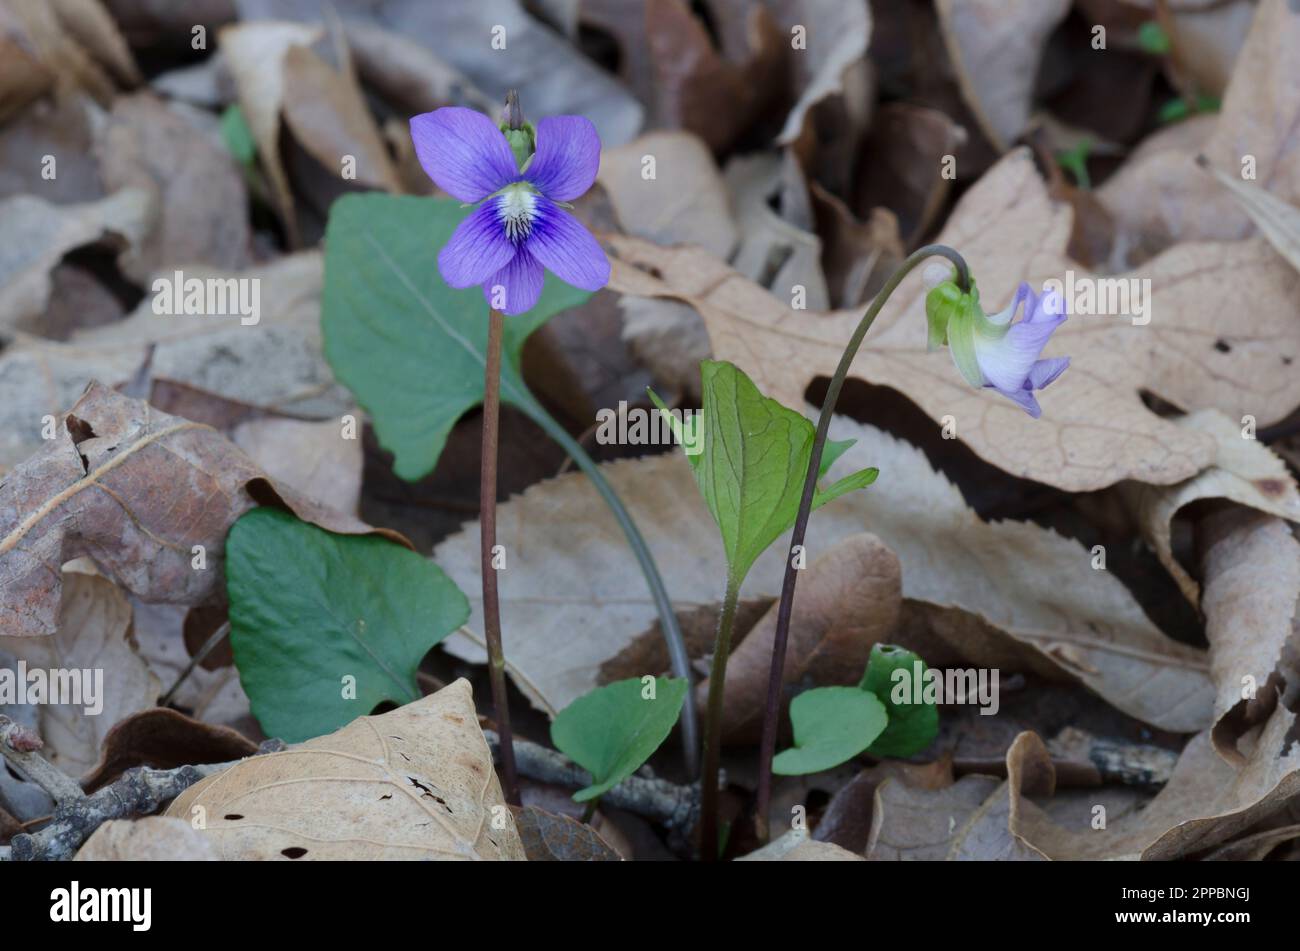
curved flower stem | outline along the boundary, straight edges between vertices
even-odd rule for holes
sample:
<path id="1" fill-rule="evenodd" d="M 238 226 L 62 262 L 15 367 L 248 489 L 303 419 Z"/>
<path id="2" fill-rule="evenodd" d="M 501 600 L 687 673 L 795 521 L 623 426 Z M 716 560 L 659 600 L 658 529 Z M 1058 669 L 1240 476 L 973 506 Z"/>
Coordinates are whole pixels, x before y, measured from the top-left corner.
<path id="1" fill-rule="evenodd" d="M 493 562 L 496 543 L 496 510 L 501 362 L 503 315 L 493 307 L 490 311 L 485 371 L 480 486 L 481 567 L 485 638 L 489 659 L 489 674 L 498 732 L 501 740 L 501 766 L 503 791 L 507 804 L 520 805 L 505 674 L 505 661 L 502 643 L 497 578 Z"/>
<path id="2" fill-rule="evenodd" d="M 922 260 L 932 256 L 943 256 L 956 267 L 958 287 L 965 292 L 970 288 L 969 270 L 962 256 L 949 247 L 937 244 L 924 246 L 913 252 L 892 275 L 870 305 L 847 345 L 830 383 L 819 417 L 800 504 L 791 539 L 791 548 L 803 545 L 830 421 L 847 374 L 864 338 L 886 301 L 901 282 Z M 761 739 L 755 822 L 760 841 L 768 839 L 768 811 L 771 789 L 771 765 L 775 750 L 776 734 L 792 605 L 797 576 L 793 558 L 787 558 L 775 633 Z"/>
<path id="3" fill-rule="evenodd" d="M 706 728 L 702 782 L 700 835 L 700 852 L 702 860 L 708 862 L 717 861 L 719 851 L 718 830 L 718 810 L 721 734 L 725 677 L 739 593 L 739 583 L 729 570 L 718 625 L 710 674 L 706 716 Z"/>
<path id="4" fill-rule="evenodd" d="M 656 607 L 674 675 L 687 681 L 687 689 L 681 717 L 682 739 L 687 770 L 692 777 L 698 769 L 699 734 L 689 658 L 672 603 L 649 548 L 627 509 L 598 466 L 582 446 L 529 394 L 516 401 L 519 408 L 563 448 L 577 466 L 591 481 L 614 515 L 640 565 Z"/>

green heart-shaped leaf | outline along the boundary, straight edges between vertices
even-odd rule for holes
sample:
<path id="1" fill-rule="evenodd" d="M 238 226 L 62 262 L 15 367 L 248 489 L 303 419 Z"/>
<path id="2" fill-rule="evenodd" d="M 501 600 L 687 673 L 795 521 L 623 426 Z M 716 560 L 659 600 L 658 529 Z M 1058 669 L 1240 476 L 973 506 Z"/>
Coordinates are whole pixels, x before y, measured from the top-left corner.
<path id="1" fill-rule="evenodd" d="M 688 457 L 700 491 L 721 532 L 730 575 L 738 584 L 765 549 L 795 523 L 816 429 L 806 417 L 763 395 L 743 372 L 728 362 L 702 361 L 701 370 L 703 399 L 700 417 L 691 419 L 687 433 L 655 394 L 650 394 L 684 445 L 701 444 L 697 427 L 703 428 L 701 449 Z M 868 468 L 846 477 L 814 495 L 813 508 L 874 481 L 879 470 Z M 826 443 L 819 474 L 823 476 L 833 462 L 851 445 L 851 441 Z"/>
<path id="2" fill-rule="evenodd" d="M 884 706 L 874 694 L 852 686 L 836 686 L 812 689 L 800 694 L 791 702 L 790 713 L 796 746 L 774 756 L 772 767 L 774 773 L 781 775 L 800 775 L 824 771 L 844 763 L 866 750 L 886 727 L 888 717 Z"/>
<path id="3" fill-rule="evenodd" d="M 629 776 L 645 763 L 670 733 L 685 699 L 687 683 L 684 679 L 656 678 L 652 686 L 639 678 L 631 678 L 601 687 L 577 699 L 559 713 L 550 726 L 553 745 L 593 775 L 593 784 L 575 793 L 573 798 L 580 802 L 598 797 Z"/>
<path id="4" fill-rule="evenodd" d="M 226 573 L 232 648 L 243 686 L 250 699 L 253 712 L 266 733 L 294 743 L 334 731 L 386 701 L 403 704 L 420 698 L 414 674 L 426 652 L 467 620 L 470 608 L 464 595 L 433 562 L 380 536 L 333 534 L 274 508 L 256 508 L 243 515 L 229 531 L 226 549 Z"/>
<path id="5" fill-rule="evenodd" d="M 894 645 L 875 644 L 871 651 L 867 667 L 858 688 L 874 694 L 887 708 L 888 725 L 867 750 L 872 756 L 908 758 L 930 745 L 940 729 L 938 707 L 923 700 L 927 665 L 916 653 Z"/>
<path id="6" fill-rule="evenodd" d="M 479 287 L 457 290 L 442 282 L 436 256 L 469 211 L 454 200 L 370 193 L 343 196 L 332 205 L 327 229 L 322 314 L 325 356 L 339 379 L 370 414 L 381 446 L 395 453 L 394 470 L 403 479 L 416 480 L 434 469 L 452 426 L 462 415 L 482 401 L 489 308 Z M 539 303 L 526 314 L 504 318 L 501 399 L 517 405 L 533 402 L 519 371 L 525 339 L 551 316 L 584 302 L 590 295 L 548 275 Z"/>

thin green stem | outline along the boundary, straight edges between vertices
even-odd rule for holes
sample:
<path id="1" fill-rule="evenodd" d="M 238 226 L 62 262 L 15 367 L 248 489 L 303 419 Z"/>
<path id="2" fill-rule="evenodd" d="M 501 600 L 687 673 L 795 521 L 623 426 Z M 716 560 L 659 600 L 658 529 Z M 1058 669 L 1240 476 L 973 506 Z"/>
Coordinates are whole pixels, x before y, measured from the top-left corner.
<path id="1" fill-rule="evenodd" d="M 485 639 L 489 660 L 489 675 L 500 742 L 502 783 L 504 796 L 508 804 L 520 805 L 505 673 L 505 663 L 501 633 L 497 575 L 495 566 L 497 473 L 499 437 L 500 375 L 503 328 L 503 315 L 493 307 L 490 311 L 485 373 L 480 484 L 481 568 Z"/>
<path id="2" fill-rule="evenodd" d="M 718 810 L 722 720 L 726 671 L 739 594 L 739 582 L 729 570 L 715 641 L 708 690 L 702 779 L 700 851 L 703 861 L 716 861 L 718 857 Z"/>
<path id="3" fill-rule="evenodd" d="M 887 300 L 902 281 L 921 261 L 932 256 L 943 256 L 955 266 L 958 287 L 965 292 L 970 290 L 969 269 L 960 254 L 945 245 L 927 245 L 913 252 L 892 275 L 868 308 L 847 345 L 830 383 L 819 417 L 800 504 L 791 539 L 791 549 L 803 546 L 830 421 L 844 382 L 863 339 Z M 760 841 L 768 838 L 768 813 L 771 789 L 771 764 L 774 753 L 792 605 L 797 576 L 794 557 L 787 558 L 778 613 L 760 746 L 755 822 Z"/>
<path id="4" fill-rule="evenodd" d="M 687 681 L 686 697 L 681 716 L 682 738 L 687 769 L 690 775 L 697 775 L 699 759 L 699 738 L 698 719 L 692 687 L 690 662 L 672 603 L 653 557 L 635 522 L 599 467 L 582 446 L 529 394 L 517 402 L 518 407 L 563 448 L 577 466 L 589 479 L 611 510 L 638 561 L 656 607 L 674 675 Z"/>

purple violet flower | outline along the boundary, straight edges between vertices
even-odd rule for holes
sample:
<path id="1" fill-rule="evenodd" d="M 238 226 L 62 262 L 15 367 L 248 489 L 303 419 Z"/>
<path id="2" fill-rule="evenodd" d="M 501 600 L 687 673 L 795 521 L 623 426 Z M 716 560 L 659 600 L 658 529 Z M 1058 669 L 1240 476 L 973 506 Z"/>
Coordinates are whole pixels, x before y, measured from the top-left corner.
<path id="1" fill-rule="evenodd" d="M 1039 418 L 1041 410 L 1034 394 L 1054 381 L 1069 365 L 1069 357 L 1039 358 L 1052 334 L 1067 318 L 1064 299 L 1060 291 L 1047 289 L 1039 296 L 1026 282 L 1021 282 L 1010 305 L 1001 312 L 986 316 L 980 306 L 978 292 L 973 285 L 970 294 L 964 294 L 950 279 L 932 286 L 926 301 L 931 347 L 947 342 L 954 362 L 964 378 L 973 386 L 993 388 L 1019 405 L 1032 417 Z M 1023 304 L 1023 316 L 1017 323 L 1014 317 Z"/>
<path id="2" fill-rule="evenodd" d="M 438 256 L 439 270 L 448 285 L 459 288 L 481 285 L 489 304 L 511 316 L 527 311 L 537 303 L 547 268 L 569 284 L 592 292 L 606 285 L 610 275 L 609 260 L 591 233 L 563 208 L 591 188 L 600 162 L 600 140 L 592 123 L 582 116 L 557 116 L 541 119 L 536 128 L 535 151 L 520 164 L 505 132 L 484 115 L 468 108 L 446 107 L 410 119 L 411 136 L 422 167 L 441 189 L 463 202 L 479 205 L 458 227 Z"/>

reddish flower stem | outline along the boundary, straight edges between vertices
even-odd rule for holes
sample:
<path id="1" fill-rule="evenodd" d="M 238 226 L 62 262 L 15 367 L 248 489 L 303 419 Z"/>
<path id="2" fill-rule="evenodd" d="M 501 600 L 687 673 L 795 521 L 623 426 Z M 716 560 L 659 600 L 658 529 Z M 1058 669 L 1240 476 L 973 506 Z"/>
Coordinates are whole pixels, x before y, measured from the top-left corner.
<path id="1" fill-rule="evenodd" d="M 485 638 L 489 659 L 489 674 L 500 744 L 501 775 L 504 797 L 509 804 L 520 805 L 501 632 L 497 576 L 493 562 L 496 543 L 496 513 L 501 363 L 503 328 L 503 315 L 493 307 L 490 311 L 486 359 L 482 427 L 480 495 L 481 567 Z"/>
<path id="2" fill-rule="evenodd" d="M 925 258 L 937 255 L 947 258 L 956 268 L 958 285 L 964 292 L 970 289 L 969 271 L 964 260 L 956 251 L 943 245 L 927 245 L 913 252 L 898 268 L 871 303 L 846 347 L 829 386 L 819 418 L 800 504 L 791 539 L 791 550 L 803 545 L 830 421 L 843 384 L 864 337 L 887 300 L 905 277 Z M 756 830 L 761 842 L 768 839 L 768 813 L 771 791 L 771 765 L 774 754 L 792 605 L 797 576 L 794 557 L 788 557 L 786 566 L 778 612 L 762 730 L 755 813 Z"/>

